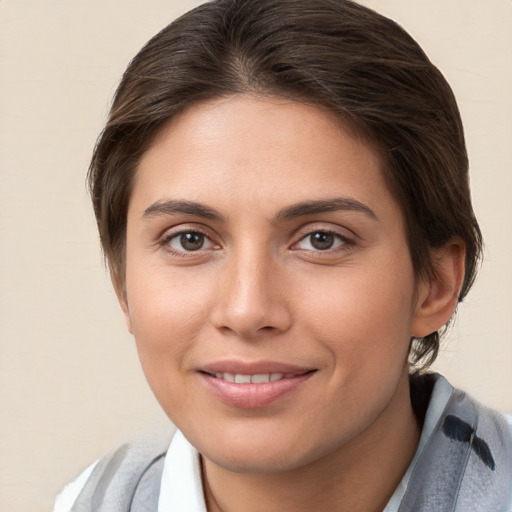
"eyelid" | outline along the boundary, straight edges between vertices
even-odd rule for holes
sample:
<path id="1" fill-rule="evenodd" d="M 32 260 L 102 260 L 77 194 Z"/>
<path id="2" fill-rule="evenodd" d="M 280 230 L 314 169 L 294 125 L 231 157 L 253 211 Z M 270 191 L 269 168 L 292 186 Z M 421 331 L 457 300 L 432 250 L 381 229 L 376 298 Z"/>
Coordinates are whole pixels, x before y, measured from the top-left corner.
<path id="1" fill-rule="evenodd" d="M 295 231 L 293 238 L 297 241 L 317 232 L 321 232 L 339 236 L 347 241 L 354 241 L 358 237 L 351 230 L 345 227 L 330 223 L 314 222 L 303 225 Z"/>
<path id="2" fill-rule="evenodd" d="M 330 251 L 334 251 L 343 246 L 349 243 L 345 238 L 340 235 L 336 233 L 331 233 L 316 231 L 300 239 L 295 245 L 299 245 L 305 242 L 317 233 L 323 233 L 334 238 L 334 241 L 332 246 L 325 249 L 314 248 L 311 239 L 309 243 L 311 248 L 306 247 L 304 248 L 298 248 L 303 250 L 315 252 L 323 252 L 327 253 Z"/>
<path id="3" fill-rule="evenodd" d="M 290 248 L 293 250 L 298 250 L 306 252 L 322 254 L 326 255 L 348 250 L 356 244 L 356 235 L 352 233 L 349 229 L 339 226 L 333 226 L 332 224 L 316 223 L 310 223 L 296 230 L 293 243 L 292 243 Z M 336 247 L 323 250 L 319 249 L 302 249 L 297 247 L 297 245 L 308 237 L 319 232 L 336 236 L 343 242 Z"/>
<path id="4" fill-rule="evenodd" d="M 169 228 L 163 231 L 163 233 L 157 238 L 157 245 L 171 254 L 190 257 L 191 256 L 200 254 L 213 248 L 218 248 L 222 245 L 215 241 L 210 230 L 198 224 L 190 223 L 185 224 L 180 224 Z M 174 238 L 187 233 L 199 233 L 205 237 L 211 244 L 211 246 L 206 248 L 201 248 L 196 251 L 177 250 L 170 247 L 169 242 Z"/>

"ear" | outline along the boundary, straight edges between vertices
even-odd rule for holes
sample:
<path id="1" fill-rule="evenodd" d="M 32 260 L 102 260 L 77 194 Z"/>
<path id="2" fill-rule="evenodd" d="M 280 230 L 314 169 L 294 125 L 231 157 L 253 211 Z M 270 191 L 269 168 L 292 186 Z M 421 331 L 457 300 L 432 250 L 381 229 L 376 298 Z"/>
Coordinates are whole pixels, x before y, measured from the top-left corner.
<path id="1" fill-rule="evenodd" d="M 111 281 L 124 316 L 127 328 L 130 333 L 133 334 L 133 330 L 128 304 L 125 284 L 125 280 L 118 270 L 110 266 L 110 273 Z"/>
<path id="2" fill-rule="evenodd" d="M 419 338 L 423 337 L 437 330 L 447 323 L 453 314 L 457 305 L 460 292 L 463 282 L 465 270 L 465 247 L 463 241 L 459 238 L 453 238 L 442 247 L 432 251 L 431 255 L 435 271 L 435 275 L 426 281 L 422 280 L 419 285 L 417 302 L 412 324 L 412 336 Z"/>

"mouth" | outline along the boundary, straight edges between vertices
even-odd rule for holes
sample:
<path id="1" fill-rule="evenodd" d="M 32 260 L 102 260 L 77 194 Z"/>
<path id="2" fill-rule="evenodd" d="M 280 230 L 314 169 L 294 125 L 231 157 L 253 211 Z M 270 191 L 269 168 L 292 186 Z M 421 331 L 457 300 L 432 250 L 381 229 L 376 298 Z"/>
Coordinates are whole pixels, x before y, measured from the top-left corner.
<path id="1" fill-rule="evenodd" d="M 311 377 L 316 373 L 318 369 L 307 369 L 282 365 L 246 365 L 218 364 L 199 370 L 198 374 L 208 390 L 224 404 L 239 409 L 256 409 L 263 408 L 292 395 L 300 390 Z M 268 371 L 263 371 L 265 366 Z"/>
<path id="2" fill-rule="evenodd" d="M 273 373 L 244 374 L 240 373 L 218 372 L 213 373 L 207 372 L 201 372 L 213 378 L 220 379 L 227 382 L 239 384 L 258 384 L 272 382 L 276 382 L 284 379 L 288 379 L 303 375 L 314 371 L 316 370 L 308 370 L 298 373 L 281 373 L 277 372 Z"/>

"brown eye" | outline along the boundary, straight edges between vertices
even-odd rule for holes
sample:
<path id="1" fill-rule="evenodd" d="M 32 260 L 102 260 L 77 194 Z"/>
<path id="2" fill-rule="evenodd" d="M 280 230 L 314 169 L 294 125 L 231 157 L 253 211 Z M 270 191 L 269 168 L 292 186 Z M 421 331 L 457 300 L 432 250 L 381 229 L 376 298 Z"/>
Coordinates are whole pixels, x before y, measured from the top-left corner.
<path id="1" fill-rule="evenodd" d="M 197 231 L 184 231 L 168 237 L 165 243 L 173 251 L 177 253 L 182 253 L 198 251 L 204 249 L 211 249 L 214 245 L 206 235 Z"/>
<path id="2" fill-rule="evenodd" d="M 319 250 L 326 250 L 331 248 L 334 244 L 335 238 L 333 234 L 329 233 L 319 232 L 310 235 L 310 242 L 312 247 Z"/>
<path id="3" fill-rule="evenodd" d="M 195 251 L 200 249 L 203 247 L 205 238 L 203 234 L 195 232 L 190 233 L 184 233 L 180 235 L 179 240 L 182 248 L 188 251 Z"/>
<path id="4" fill-rule="evenodd" d="M 297 244 L 297 248 L 309 251 L 326 251 L 339 248 L 351 242 L 339 234 L 327 231 L 314 231 L 302 238 Z"/>

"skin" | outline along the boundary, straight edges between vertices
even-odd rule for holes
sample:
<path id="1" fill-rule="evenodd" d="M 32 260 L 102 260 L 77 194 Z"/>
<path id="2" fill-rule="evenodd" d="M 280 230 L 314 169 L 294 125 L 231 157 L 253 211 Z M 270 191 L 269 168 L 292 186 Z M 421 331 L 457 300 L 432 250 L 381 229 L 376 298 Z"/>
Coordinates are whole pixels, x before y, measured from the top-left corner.
<path id="1" fill-rule="evenodd" d="M 408 374 L 408 351 L 411 335 L 424 336 L 445 323 L 452 314 L 463 273 L 463 246 L 455 240 L 437 253 L 438 277 L 430 282 L 418 281 L 412 268 L 401 210 L 386 186 L 379 157 L 369 144 L 356 137 L 327 111 L 282 99 L 243 95 L 196 104 L 166 125 L 140 162 L 128 212 L 126 248 L 126 282 L 112 276 L 130 331 L 134 334 L 142 365 L 150 385 L 166 413 L 202 455 L 205 494 L 210 511 L 382 510 L 414 455 L 420 430 L 410 407 Z M 312 370 L 303 383 L 266 406 L 251 408 L 227 405 L 210 390 L 200 369 L 226 358 L 237 363 L 280 362 Z M 333 211 L 292 208 L 296 204 L 337 200 Z M 194 244 L 183 246 L 186 232 Z"/>

